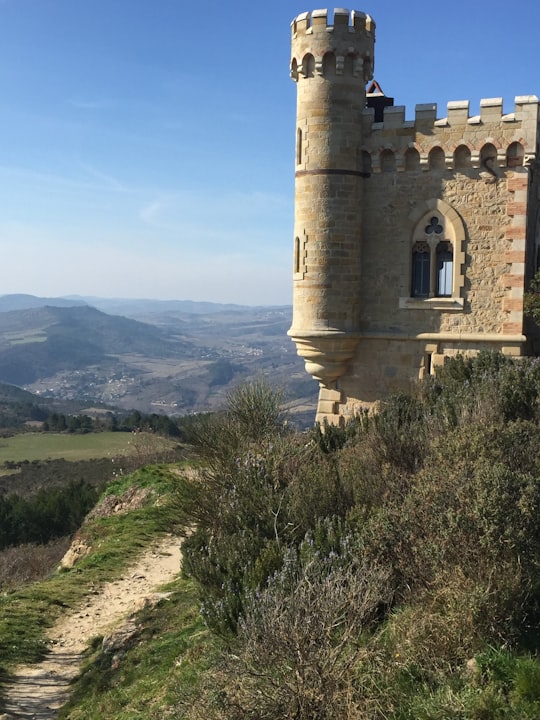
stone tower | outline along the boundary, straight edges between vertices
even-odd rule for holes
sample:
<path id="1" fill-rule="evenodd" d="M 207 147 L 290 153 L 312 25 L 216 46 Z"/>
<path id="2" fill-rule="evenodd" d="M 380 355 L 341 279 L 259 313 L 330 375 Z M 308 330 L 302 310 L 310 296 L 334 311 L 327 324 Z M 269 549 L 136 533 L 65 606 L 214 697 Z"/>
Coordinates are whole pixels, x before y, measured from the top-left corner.
<path id="1" fill-rule="evenodd" d="M 301 14 L 292 21 L 291 75 L 297 86 L 293 287 L 293 321 L 289 333 L 309 372 L 321 385 L 316 419 L 338 424 L 389 393 L 409 390 L 412 382 L 435 371 L 449 356 L 477 354 L 482 348 L 519 356 L 540 352 L 539 329 L 529 326 L 523 312 L 523 297 L 529 280 L 540 267 L 540 103 L 536 95 L 516 96 L 513 111 L 504 113 L 502 98 L 481 99 L 479 115 L 469 114 L 469 100 L 448 102 L 446 117 L 438 118 L 436 104 L 417 104 L 412 121 L 374 81 L 366 94 L 366 84 L 373 78 L 375 22 L 362 12 L 337 9 L 330 18 L 327 9 Z"/>
<path id="2" fill-rule="evenodd" d="M 371 18 L 363 13 L 339 9 L 334 12 L 333 24 L 329 24 L 326 9 L 299 15 L 292 23 L 292 52 L 291 75 L 297 84 L 295 205 L 294 309 L 293 323 L 289 333 L 306 363 L 306 369 L 327 388 L 345 372 L 348 362 L 354 355 L 358 339 L 359 307 L 355 299 L 360 276 L 360 253 L 363 197 L 362 172 L 362 112 L 366 103 L 365 88 L 373 73 L 375 26 Z"/>

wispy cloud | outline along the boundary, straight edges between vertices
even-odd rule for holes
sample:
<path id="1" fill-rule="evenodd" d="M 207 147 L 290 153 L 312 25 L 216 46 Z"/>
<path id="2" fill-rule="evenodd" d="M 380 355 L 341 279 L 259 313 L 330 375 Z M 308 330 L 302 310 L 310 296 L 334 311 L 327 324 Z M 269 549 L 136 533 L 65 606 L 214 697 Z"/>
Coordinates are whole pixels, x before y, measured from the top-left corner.
<path id="1" fill-rule="evenodd" d="M 73 174 L 57 174 L 41 172 L 30 168 L 5 165 L 0 165 L 0 180 L 9 181 L 9 179 L 27 182 L 26 188 L 43 189 L 62 189 L 73 191 L 87 192 L 91 191 L 108 192 L 112 190 L 123 193 L 131 192 L 136 193 L 135 189 L 131 190 L 117 179 L 83 163 L 79 163 L 73 166 L 84 171 L 86 177 Z"/>
<path id="2" fill-rule="evenodd" d="M 73 98 L 67 99 L 67 104 L 78 109 L 85 110 L 90 110 L 94 111 L 108 109 L 116 105 L 115 101 L 108 99 Z"/>
<path id="3" fill-rule="evenodd" d="M 172 242 L 183 247 L 186 253 L 211 254 L 226 248 L 228 253 L 240 252 L 249 255 L 255 255 L 276 243 L 276 238 L 289 238 L 289 224 L 292 228 L 292 204 L 289 198 L 260 192 L 246 193 L 235 192 L 215 193 L 200 191 L 158 195 L 142 205 L 139 211 L 140 220 L 152 231 Z"/>
<path id="4" fill-rule="evenodd" d="M 255 191 L 251 192 L 202 191 L 198 192 L 185 192 L 162 194 L 152 199 L 140 209 L 140 216 L 143 221 L 156 227 L 174 227 L 174 224 L 184 225 L 187 219 L 202 221 L 206 224 L 222 225 L 241 220 L 246 221 L 256 219 L 262 224 L 277 213 L 285 214 L 291 207 L 291 199 L 281 195 Z"/>
<path id="5" fill-rule="evenodd" d="M 79 167 L 89 176 L 105 186 L 106 189 L 124 193 L 129 192 L 129 188 L 119 180 L 111 175 L 98 169 L 91 165 L 83 162 L 79 162 Z"/>

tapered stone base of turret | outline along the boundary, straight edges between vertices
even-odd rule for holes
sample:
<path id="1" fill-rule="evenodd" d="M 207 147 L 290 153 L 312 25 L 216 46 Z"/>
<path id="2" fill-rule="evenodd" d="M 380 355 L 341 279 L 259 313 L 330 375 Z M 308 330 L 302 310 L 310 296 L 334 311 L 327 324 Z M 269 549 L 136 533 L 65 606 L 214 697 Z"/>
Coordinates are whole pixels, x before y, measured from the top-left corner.
<path id="1" fill-rule="evenodd" d="M 297 348 L 297 353 L 304 359 L 307 372 L 319 382 L 321 388 L 319 404 L 323 403 L 324 407 L 319 407 L 316 420 L 320 421 L 334 414 L 326 401 L 332 395 L 332 406 L 336 399 L 333 395 L 339 396 L 336 386 L 337 380 L 346 373 L 350 361 L 354 358 L 360 337 L 353 334 L 336 331 L 296 331 L 292 328 L 288 334 L 295 343 Z"/>
<path id="2" fill-rule="evenodd" d="M 288 333 L 296 345 L 298 355 L 304 359 L 307 372 L 324 386 L 330 386 L 345 373 L 349 362 L 354 356 L 359 340 L 359 336 L 338 331 L 296 331 L 292 328 Z"/>

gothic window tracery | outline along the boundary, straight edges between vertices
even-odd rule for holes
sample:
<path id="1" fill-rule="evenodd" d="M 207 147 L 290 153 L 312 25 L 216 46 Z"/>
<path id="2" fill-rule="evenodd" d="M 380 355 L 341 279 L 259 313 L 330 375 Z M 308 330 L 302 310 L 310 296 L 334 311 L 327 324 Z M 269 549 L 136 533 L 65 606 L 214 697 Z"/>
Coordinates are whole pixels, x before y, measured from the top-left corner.
<path id="1" fill-rule="evenodd" d="M 454 288 L 454 255 L 452 242 L 445 237 L 445 230 L 444 217 L 440 215 L 430 214 L 423 223 L 423 240 L 416 239 L 412 247 L 411 270 L 411 297 L 416 298 L 437 298 L 452 297 Z"/>

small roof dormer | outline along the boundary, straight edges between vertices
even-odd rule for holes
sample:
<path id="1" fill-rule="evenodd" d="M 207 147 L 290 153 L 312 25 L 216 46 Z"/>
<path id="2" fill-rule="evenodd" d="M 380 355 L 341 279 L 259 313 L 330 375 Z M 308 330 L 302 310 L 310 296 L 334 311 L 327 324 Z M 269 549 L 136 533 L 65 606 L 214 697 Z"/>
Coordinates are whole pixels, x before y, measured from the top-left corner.
<path id="1" fill-rule="evenodd" d="M 366 107 L 375 109 L 374 122 L 383 122 L 384 116 L 384 108 L 389 107 L 394 105 L 394 98 L 385 95 L 379 83 L 374 79 L 369 85 L 366 91 Z"/>

